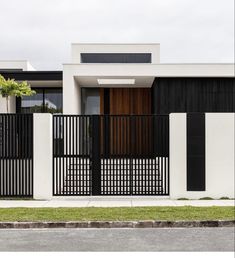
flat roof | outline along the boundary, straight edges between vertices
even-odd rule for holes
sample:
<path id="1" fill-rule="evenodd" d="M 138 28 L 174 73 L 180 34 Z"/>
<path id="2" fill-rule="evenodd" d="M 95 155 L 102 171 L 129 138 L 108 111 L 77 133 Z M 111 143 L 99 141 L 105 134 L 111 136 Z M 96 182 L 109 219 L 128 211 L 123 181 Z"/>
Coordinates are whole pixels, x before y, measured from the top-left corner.
<path id="1" fill-rule="evenodd" d="M 63 72 L 61 71 L 7 71 L 4 69 L 0 69 L 0 73 L 3 77 L 7 79 L 8 78 L 23 81 L 21 80 L 40 81 L 62 81 L 63 77 Z"/>

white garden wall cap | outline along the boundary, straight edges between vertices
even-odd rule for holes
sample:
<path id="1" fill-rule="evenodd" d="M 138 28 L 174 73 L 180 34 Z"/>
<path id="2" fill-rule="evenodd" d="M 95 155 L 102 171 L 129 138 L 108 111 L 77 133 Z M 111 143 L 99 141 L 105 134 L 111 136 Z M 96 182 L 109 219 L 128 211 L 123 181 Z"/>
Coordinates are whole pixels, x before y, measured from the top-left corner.
<path id="1" fill-rule="evenodd" d="M 61 65 L 65 66 L 69 65 L 68 66 L 95 66 L 93 65 L 102 66 L 123 66 L 121 65 L 126 66 L 150 66 L 155 65 L 157 64 L 147 63 L 80 63 L 77 62 L 73 63 L 64 63 Z"/>
<path id="2" fill-rule="evenodd" d="M 122 43 L 124 42 L 120 43 L 111 43 L 100 42 L 96 43 L 71 43 L 71 45 L 95 45 L 93 46 L 98 45 L 160 45 L 160 43 Z"/>
<path id="3" fill-rule="evenodd" d="M 72 62 L 67 62 L 62 64 L 62 65 L 66 65 L 85 66 L 90 66 L 94 65 L 107 66 L 113 65 L 120 66 L 118 65 L 131 66 L 137 66 L 135 65 L 144 66 L 172 66 L 181 66 L 185 65 L 192 66 L 221 66 L 230 66 L 235 67 L 235 63 L 82 63 L 76 62 L 70 63 Z"/>

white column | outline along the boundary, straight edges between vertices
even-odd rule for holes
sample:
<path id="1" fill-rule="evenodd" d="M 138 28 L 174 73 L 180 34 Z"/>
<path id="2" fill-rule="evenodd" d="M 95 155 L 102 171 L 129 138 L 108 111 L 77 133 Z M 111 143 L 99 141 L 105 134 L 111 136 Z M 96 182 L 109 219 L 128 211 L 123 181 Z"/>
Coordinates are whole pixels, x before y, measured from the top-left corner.
<path id="1" fill-rule="evenodd" d="M 235 160 L 235 121 L 235 113 L 207 113 L 206 116 L 206 189 L 210 197 L 216 198 L 225 197 L 234 198 L 234 188 Z"/>
<path id="2" fill-rule="evenodd" d="M 186 190 L 186 180 L 187 164 L 187 160 L 186 137 L 186 113 L 174 113 L 170 115 L 170 198 L 175 199 L 182 197 L 182 195 Z"/>
<path id="3" fill-rule="evenodd" d="M 52 163 L 53 159 L 52 146 L 52 114 L 36 114 L 35 112 L 34 117 L 34 163 L 34 191 L 33 195 L 34 199 L 52 199 Z"/>
<path id="4" fill-rule="evenodd" d="M 81 88 L 75 79 L 74 74 L 75 72 L 72 65 L 64 65 L 63 70 L 63 112 L 65 115 L 70 114 L 81 114 Z"/>
<path id="5" fill-rule="evenodd" d="M 16 98 L 12 96 L 10 98 L 9 96 L 8 109 L 8 113 L 15 113 L 16 111 Z M 0 113 L 7 113 L 6 100 L 5 96 L 4 99 L 0 94 Z"/>

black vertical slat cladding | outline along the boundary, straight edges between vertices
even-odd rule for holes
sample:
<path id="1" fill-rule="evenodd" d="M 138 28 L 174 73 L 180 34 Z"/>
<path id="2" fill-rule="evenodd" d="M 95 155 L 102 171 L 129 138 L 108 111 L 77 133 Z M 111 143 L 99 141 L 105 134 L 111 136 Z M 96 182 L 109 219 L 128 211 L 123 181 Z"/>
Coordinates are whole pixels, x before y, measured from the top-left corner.
<path id="1" fill-rule="evenodd" d="M 91 159 L 92 165 L 92 195 L 100 195 L 101 193 L 101 166 L 100 147 L 100 116 L 96 115 L 93 115 L 92 118 L 92 155 Z"/>
<path id="2" fill-rule="evenodd" d="M 75 136 L 76 140 L 75 145 L 75 151 L 74 155 L 75 155 L 79 152 L 78 151 L 78 145 L 77 147 L 78 141 L 78 129 L 77 131 L 78 125 L 78 117 L 75 117 L 75 126 L 74 124 L 75 130 Z M 76 177 L 74 177 L 74 181 L 76 178 L 76 186 L 75 193 L 77 196 L 78 192 L 78 186 L 79 188 L 78 179 L 78 175 L 79 171 L 78 164 L 79 166 L 78 162 L 78 158 L 75 156 L 75 160 L 76 173 Z"/>
<path id="3" fill-rule="evenodd" d="M 187 116 L 187 191 L 205 191 L 205 134 L 205 113 L 188 113 Z"/>
<path id="4" fill-rule="evenodd" d="M 72 145 L 72 166 L 71 164 L 72 168 L 71 166 L 72 177 L 73 185 L 71 186 L 73 186 L 72 190 L 73 188 L 73 193 L 77 192 L 76 191 L 76 182 L 75 177 L 74 166 L 76 166 L 75 159 L 74 161 L 75 151 L 75 130 L 76 130 L 74 126 L 74 121 L 76 118 L 77 117 L 72 117 L 72 142 L 73 140 Z"/>
<path id="5" fill-rule="evenodd" d="M 84 194 L 85 175 L 84 166 L 84 158 L 83 160 L 84 152 L 84 148 L 85 134 L 84 132 L 86 128 L 85 127 L 84 121 L 84 117 L 81 117 L 80 121 L 81 123 L 81 129 L 82 137 L 81 142 L 82 140 L 81 149 L 81 153 L 80 153 L 82 156 L 80 165 L 81 167 L 81 190 Z"/>
<path id="6" fill-rule="evenodd" d="M 61 144 L 61 143 L 55 140 L 58 137 L 60 128 L 59 129 L 58 123 L 59 125 L 59 117 L 53 117 L 53 144 L 52 142 L 53 150 L 53 156 L 55 157 L 59 157 L 61 149 L 60 150 Z M 59 183 L 59 176 L 60 174 L 58 170 L 58 160 L 53 158 L 53 170 L 54 170 L 58 171 L 55 175 L 53 172 L 53 184 L 52 189 L 53 187 L 53 193 L 54 191 L 58 193 L 60 190 L 61 192 L 61 187 Z"/>
<path id="7" fill-rule="evenodd" d="M 68 188 L 69 184 L 69 176 L 68 172 L 69 173 L 67 169 L 68 167 L 68 161 L 67 163 L 68 157 L 68 129 L 67 118 L 69 117 L 65 116 L 64 119 L 65 117 L 65 169 L 66 167 L 65 174 L 66 180 L 65 184 L 65 188 L 64 190 L 67 195 L 69 192 Z"/>
<path id="8" fill-rule="evenodd" d="M 70 115 L 68 118 L 68 126 L 69 130 L 68 131 L 69 133 L 68 142 L 69 140 L 68 145 L 68 165 L 69 181 L 69 192 L 70 194 L 73 193 L 72 188 L 73 181 L 72 180 L 72 175 L 73 171 L 71 167 L 72 163 L 71 162 L 71 148 L 73 143 L 72 140 L 72 134 L 71 121 L 72 117 Z"/>
<path id="9" fill-rule="evenodd" d="M 152 88 L 152 93 L 153 113 L 158 114 L 166 114 L 178 112 L 235 112 L 235 78 L 175 78 L 155 78 Z"/>
<path id="10" fill-rule="evenodd" d="M 82 192 L 81 191 L 81 162 L 80 158 L 77 158 L 77 169 L 79 184 L 78 193 Z M 80 126 L 81 122 L 81 118 L 82 117 L 78 116 L 78 126 L 76 128 L 77 131 L 79 127 L 79 131 L 78 135 L 79 139 L 78 146 L 78 151 L 77 153 L 78 155 L 81 154 L 81 142 L 79 141 L 83 140 L 80 138 L 83 138 L 79 136 L 81 136 Z"/>
<path id="11" fill-rule="evenodd" d="M 54 157 L 55 157 L 57 153 L 54 153 L 58 150 L 55 145 L 55 140 L 56 136 L 55 138 L 56 133 L 54 132 L 57 132 L 56 124 L 57 122 L 57 117 L 53 116 L 52 120 L 53 126 L 52 124 L 53 128 L 52 130 L 53 144 L 53 153 L 52 168 L 54 172 L 55 166 L 55 161 Z M 55 186 L 54 181 L 55 175 L 56 174 L 52 173 L 52 190 L 54 194 L 55 190 Z"/>

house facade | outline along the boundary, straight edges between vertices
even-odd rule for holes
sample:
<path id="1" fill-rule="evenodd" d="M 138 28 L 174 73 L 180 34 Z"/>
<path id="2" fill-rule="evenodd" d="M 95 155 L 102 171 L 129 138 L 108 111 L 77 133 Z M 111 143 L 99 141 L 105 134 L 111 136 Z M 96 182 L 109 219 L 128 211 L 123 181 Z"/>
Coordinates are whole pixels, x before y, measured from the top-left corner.
<path id="1" fill-rule="evenodd" d="M 160 62 L 160 44 L 72 44 L 70 63 L 63 64 L 63 71 L 35 71 L 27 61 L 0 61 L 0 73 L 6 78 L 13 78 L 19 81 L 27 80 L 36 92 L 34 96 L 17 99 L 10 97 L 10 113 L 34 115 L 34 137 L 35 129 L 39 135 L 43 130 L 35 127 L 41 120 L 37 120 L 41 113 L 55 114 L 47 122 L 52 124 L 52 146 L 51 161 L 44 162 L 52 165 L 52 172 L 45 172 L 54 176 L 50 179 L 42 180 L 49 182 L 48 189 L 52 185 L 52 196 L 71 195 L 170 195 L 174 198 L 186 197 L 193 198 L 203 197 L 207 194 L 217 198 L 222 196 L 223 190 L 218 193 L 215 189 L 221 184 L 225 195 L 234 196 L 234 185 L 230 183 L 234 178 L 234 138 L 235 84 L 234 64 L 166 64 Z M 5 99 L 0 96 L 0 113 L 6 113 Z M 227 169 L 228 176 L 221 181 L 220 169 Z M 221 147 L 218 137 L 228 144 Z M 37 149 L 39 142 L 34 144 L 34 156 Z M 216 165 L 216 158 L 223 162 Z M 34 172 L 43 169 L 34 167 Z M 218 141 L 217 148 L 214 141 Z M 222 122 L 223 127 L 218 129 Z M 2 164 L 1 169 L 6 171 Z"/>
<path id="2" fill-rule="evenodd" d="M 19 80 L 27 80 L 33 89 L 38 93 L 34 96 L 16 100 L 12 99 L 11 112 L 23 113 L 40 112 L 45 112 L 71 114 L 139 114 L 167 114 L 175 112 L 235 112 L 234 93 L 234 64 L 160 64 L 160 44 L 72 44 L 71 57 L 71 63 L 63 64 L 63 71 L 37 71 L 26 61 L 0 61 L 0 72 L 4 77 Z M 5 109 L 4 100 L 1 98 L 1 112 Z"/>

